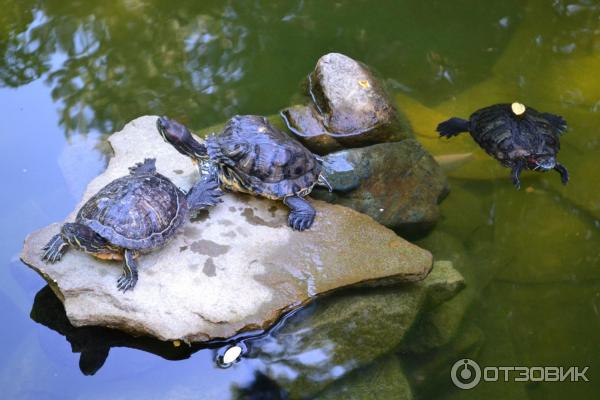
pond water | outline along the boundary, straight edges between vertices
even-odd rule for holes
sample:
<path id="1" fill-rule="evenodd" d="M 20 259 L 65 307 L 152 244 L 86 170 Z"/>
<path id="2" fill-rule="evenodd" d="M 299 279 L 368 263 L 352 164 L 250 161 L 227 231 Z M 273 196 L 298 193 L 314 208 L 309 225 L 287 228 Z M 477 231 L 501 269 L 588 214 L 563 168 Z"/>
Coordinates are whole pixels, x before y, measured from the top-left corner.
<path id="1" fill-rule="evenodd" d="M 197 129 L 222 122 L 234 114 L 272 114 L 293 103 L 300 93 L 299 83 L 321 55 L 335 50 L 374 66 L 400 104 L 421 104 L 404 112 L 419 112 L 418 138 L 435 154 L 474 152 L 477 160 L 450 173 L 451 193 L 442 204 L 442 217 L 429 236 L 414 239 L 440 259 L 451 259 L 468 284 L 454 305 L 467 311 L 452 342 L 421 354 L 398 348 L 388 349 L 364 371 L 381 387 L 404 387 L 402 370 L 416 399 L 491 398 L 531 399 L 596 398 L 600 388 L 600 185 L 598 175 L 600 96 L 600 4 L 593 0 L 420 1 L 235 1 L 122 0 L 116 1 L 0 0 L 0 141 L 3 186 L 0 203 L 0 309 L 5 322 L 0 344 L 0 387 L 6 399 L 177 398 L 285 398 L 287 389 L 306 385 L 305 378 L 344 393 L 360 376 L 348 380 L 342 367 L 327 368 L 328 354 L 349 330 L 331 330 L 320 347 L 286 360 L 286 348 L 268 335 L 255 343 L 255 355 L 225 370 L 215 366 L 216 349 L 179 349 L 150 341 L 132 339 L 109 330 L 71 328 L 42 279 L 17 258 L 27 233 L 64 218 L 74 207 L 89 180 L 103 170 L 110 152 L 105 137 L 139 115 L 167 114 Z M 562 188 L 557 174 L 524 174 L 523 190 L 515 191 L 504 171 L 465 138 L 451 143 L 432 139 L 437 117 L 465 116 L 481 106 L 517 100 L 564 116 L 571 127 L 562 140 L 560 159 L 571 171 L 571 184 Z M 485 382 L 473 390 L 458 390 L 450 381 L 452 363 L 467 356 L 486 366 L 588 366 L 587 382 Z M 322 334 L 317 322 L 335 304 L 374 294 L 367 291 L 349 290 L 316 302 L 290 317 L 286 323 Z M 356 348 L 356 353 L 379 352 L 386 339 L 376 329 L 363 331 L 365 347 Z M 266 377 L 267 368 L 279 368 L 288 385 Z"/>

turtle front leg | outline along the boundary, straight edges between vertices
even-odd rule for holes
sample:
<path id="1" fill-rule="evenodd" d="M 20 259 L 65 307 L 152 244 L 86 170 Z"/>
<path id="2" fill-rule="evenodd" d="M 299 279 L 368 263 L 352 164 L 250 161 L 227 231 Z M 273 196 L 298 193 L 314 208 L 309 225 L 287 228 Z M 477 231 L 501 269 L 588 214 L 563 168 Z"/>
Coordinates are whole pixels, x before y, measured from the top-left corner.
<path id="1" fill-rule="evenodd" d="M 298 196 L 291 196 L 285 198 L 283 201 L 285 205 L 289 207 L 291 210 L 288 220 L 288 224 L 293 230 L 303 231 L 311 227 L 314 221 L 316 215 L 316 211 L 308 201 Z"/>
<path id="2" fill-rule="evenodd" d="M 567 168 L 565 167 L 562 164 L 558 163 L 557 162 L 554 168 L 561 176 L 561 180 L 564 185 L 568 185 L 567 184 L 569 180 L 569 174 Z"/>
<path id="3" fill-rule="evenodd" d="M 122 291 L 125 292 L 130 289 L 133 289 L 137 282 L 138 278 L 138 272 L 137 263 L 134 258 L 138 255 L 134 250 L 124 249 L 124 257 L 123 274 L 118 280 L 117 284 L 117 288 Z"/>
<path id="4" fill-rule="evenodd" d="M 520 175 L 522 171 L 525 167 L 527 163 L 523 160 L 517 160 L 512 167 L 511 177 L 514 185 L 516 189 L 520 189 L 521 186 Z"/>
<path id="5" fill-rule="evenodd" d="M 56 234 L 58 235 L 53 236 L 49 242 L 42 248 L 43 252 L 41 259 L 46 262 L 53 263 L 59 261 L 69 248 L 69 244 L 64 240 L 61 234 Z"/>
<path id="6" fill-rule="evenodd" d="M 189 190 L 186 196 L 189 210 L 193 213 L 215 205 L 222 201 L 220 198 L 223 194 L 222 190 L 219 187 L 218 177 L 215 175 L 206 175 Z"/>

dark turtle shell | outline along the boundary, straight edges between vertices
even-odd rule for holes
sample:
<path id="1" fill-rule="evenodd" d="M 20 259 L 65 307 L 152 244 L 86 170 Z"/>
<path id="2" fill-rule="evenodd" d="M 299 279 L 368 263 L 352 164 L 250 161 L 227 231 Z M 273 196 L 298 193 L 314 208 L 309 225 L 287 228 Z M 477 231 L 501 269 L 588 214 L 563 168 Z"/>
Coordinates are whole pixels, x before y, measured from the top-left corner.
<path id="1" fill-rule="evenodd" d="M 511 104 L 498 104 L 478 110 L 471 115 L 469 122 L 469 131 L 474 140 L 489 154 L 505 165 L 510 166 L 514 160 L 536 155 L 556 156 L 560 148 L 559 137 L 566 128 L 566 123 L 561 117 L 547 113 L 541 113 L 534 109 L 514 103 L 523 108 L 524 112 L 518 116 L 513 110 Z"/>
<path id="2" fill-rule="evenodd" d="M 219 177 L 223 185 L 229 190 L 240 191 L 264 196 L 273 199 L 280 199 L 288 196 L 297 195 L 303 196 L 309 193 L 317 182 L 322 168 L 321 164 L 314 154 L 297 141 L 274 127 L 264 117 L 247 115 L 233 117 L 226 125 L 222 133 L 208 137 L 206 142 L 209 158 L 219 164 Z"/>
<path id="3" fill-rule="evenodd" d="M 185 194 L 166 177 L 157 173 L 153 168 L 153 159 L 152 168 L 147 171 L 139 168 L 139 172 L 132 168 L 132 174 L 112 181 L 87 201 L 77 214 L 76 222 L 85 224 L 114 245 L 134 250 L 149 250 L 162 245 L 169 239 L 186 220 L 188 211 Z"/>

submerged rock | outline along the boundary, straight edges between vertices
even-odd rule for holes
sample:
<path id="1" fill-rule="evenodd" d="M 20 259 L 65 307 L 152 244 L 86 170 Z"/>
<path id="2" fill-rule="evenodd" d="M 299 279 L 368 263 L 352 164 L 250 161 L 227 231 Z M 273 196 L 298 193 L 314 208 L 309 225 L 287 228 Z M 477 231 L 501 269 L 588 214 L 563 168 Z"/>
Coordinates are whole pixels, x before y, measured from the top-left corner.
<path id="1" fill-rule="evenodd" d="M 365 368 L 353 372 L 339 381 L 336 382 L 324 391 L 318 394 L 318 399 L 333 400 L 361 400 L 382 399 L 411 400 L 413 397 L 410 385 L 402 370 L 399 359 L 395 355 L 391 355 L 379 360 Z"/>
<path id="2" fill-rule="evenodd" d="M 306 106 L 294 106 L 282 111 L 281 115 L 290 129 L 308 148 L 317 153 L 324 154 L 344 148 L 350 148 L 385 142 L 398 141 L 411 136 L 408 126 L 403 120 L 385 92 L 384 88 L 365 65 L 339 53 L 329 53 L 319 59 L 314 70 L 309 76 L 308 88 L 312 103 Z"/>
<path id="3" fill-rule="evenodd" d="M 259 358 L 269 365 L 266 374 L 289 392 L 292 398 L 310 398 L 333 382 L 372 362 L 376 359 L 399 349 L 425 308 L 433 308 L 452 298 L 465 287 L 463 277 L 455 270 L 450 262 L 436 262 L 429 276 L 424 280 L 415 284 L 380 288 L 376 290 L 351 290 L 320 300 L 314 309 L 307 308 L 287 320 L 285 325 L 270 336 L 252 342 L 249 357 Z"/>
<path id="4" fill-rule="evenodd" d="M 98 325 L 120 329 L 133 334 L 153 336 L 159 339 L 198 342 L 220 337 L 228 337 L 240 331 L 267 327 L 284 312 L 305 303 L 313 296 L 345 286 L 366 282 L 417 281 L 428 275 L 432 264 L 431 254 L 405 241 L 370 218 L 347 208 L 318 201 L 312 201 L 319 215 L 312 229 L 306 232 L 295 232 L 286 226 L 288 210 L 282 203 L 238 194 L 228 194 L 223 197 L 224 202 L 196 218 L 164 248 L 140 257 L 140 278 L 135 289 L 124 294 L 117 290 L 116 281 L 121 272 L 121 264 L 98 260 L 79 251 L 70 250 L 59 263 L 49 265 L 40 260 L 42 246 L 59 230 L 60 224 L 52 224 L 28 236 L 20 258 L 44 277 L 64 304 L 68 318 L 74 326 Z M 72 220 L 80 205 L 107 183 L 127 173 L 128 167 L 147 157 L 156 157 L 158 171 L 173 180 L 176 185 L 186 189 L 197 179 L 196 169 L 188 158 L 180 154 L 161 139 L 155 128 L 156 117 L 140 117 L 109 138 L 115 153 L 105 172 L 90 183 L 80 204 L 66 220 Z"/>
<path id="5" fill-rule="evenodd" d="M 415 139 L 409 139 L 399 142 L 374 145 L 362 148 L 350 149 L 330 154 L 324 158 L 326 175 L 334 190 L 330 192 L 317 188 L 313 192 L 313 197 L 349 207 L 370 216 L 385 226 L 404 233 L 421 233 L 432 227 L 439 218 L 439 209 L 438 205 L 448 192 L 448 182 L 441 168 L 423 147 Z"/>

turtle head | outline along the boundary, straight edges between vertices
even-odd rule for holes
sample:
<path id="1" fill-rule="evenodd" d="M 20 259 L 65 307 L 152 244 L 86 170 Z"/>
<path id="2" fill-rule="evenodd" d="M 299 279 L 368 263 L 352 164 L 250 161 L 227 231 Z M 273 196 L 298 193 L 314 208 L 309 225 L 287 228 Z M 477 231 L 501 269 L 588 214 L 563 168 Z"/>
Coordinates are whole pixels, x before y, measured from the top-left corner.
<path id="1" fill-rule="evenodd" d="M 166 142 L 170 144 L 178 151 L 182 154 L 192 158 L 194 160 L 196 160 L 207 157 L 206 146 L 197 141 L 186 127 L 182 124 L 176 121 L 163 116 L 158 118 L 157 123 L 157 128 L 160 134 Z"/>
<path id="2" fill-rule="evenodd" d="M 541 154 L 539 155 L 532 155 L 527 158 L 527 168 L 531 170 L 538 171 L 542 171 L 542 172 L 554 169 L 556 167 L 557 163 L 555 156 L 550 154 Z"/>

